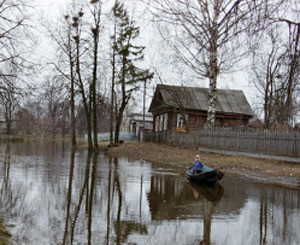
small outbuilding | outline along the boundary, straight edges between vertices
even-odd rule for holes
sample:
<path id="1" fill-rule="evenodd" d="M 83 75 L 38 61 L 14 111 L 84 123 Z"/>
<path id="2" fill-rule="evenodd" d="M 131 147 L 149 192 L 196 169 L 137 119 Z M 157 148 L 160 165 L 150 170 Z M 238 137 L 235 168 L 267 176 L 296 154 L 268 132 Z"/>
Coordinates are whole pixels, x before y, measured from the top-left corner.
<path id="1" fill-rule="evenodd" d="M 149 110 L 153 115 L 153 132 L 169 130 L 170 131 L 185 132 L 187 128 L 191 131 L 201 130 L 207 121 L 207 111 L 209 99 L 209 88 L 163 85 L 157 85 Z M 215 127 L 245 127 L 254 114 L 242 90 L 218 89 L 217 92 L 217 96 L 215 122 Z"/>
<path id="2" fill-rule="evenodd" d="M 153 118 L 151 114 L 146 114 L 144 119 L 144 117 L 143 114 L 135 113 L 128 115 L 129 119 L 129 133 L 133 133 L 137 139 L 140 139 L 142 130 L 143 130 L 143 126 L 145 127 L 145 131 L 149 131 L 152 132 L 153 130 Z M 145 126 L 144 124 L 145 121 Z"/>

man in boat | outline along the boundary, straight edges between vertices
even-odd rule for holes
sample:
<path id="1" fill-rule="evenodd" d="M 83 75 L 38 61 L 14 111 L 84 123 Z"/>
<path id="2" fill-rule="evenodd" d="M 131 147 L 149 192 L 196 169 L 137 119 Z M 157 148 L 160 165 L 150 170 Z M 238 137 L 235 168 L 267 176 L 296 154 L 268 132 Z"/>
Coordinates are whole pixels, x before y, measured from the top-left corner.
<path id="1" fill-rule="evenodd" d="M 195 160 L 192 165 L 187 171 L 189 174 L 193 174 L 200 173 L 203 171 L 203 165 L 201 161 L 200 162 L 200 157 L 198 154 L 195 156 Z"/>

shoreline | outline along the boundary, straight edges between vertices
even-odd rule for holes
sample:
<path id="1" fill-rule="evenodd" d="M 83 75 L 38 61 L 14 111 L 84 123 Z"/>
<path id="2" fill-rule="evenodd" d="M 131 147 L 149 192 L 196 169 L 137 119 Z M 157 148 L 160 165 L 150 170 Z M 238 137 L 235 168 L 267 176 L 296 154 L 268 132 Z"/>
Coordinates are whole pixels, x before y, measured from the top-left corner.
<path id="1" fill-rule="evenodd" d="M 168 165 L 178 169 L 178 173 L 182 171 L 194 161 L 195 154 L 199 154 L 203 164 L 213 168 L 218 168 L 226 174 L 245 177 L 254 181 L 296 189 L 300 189 L 300 163 L 284 161 L 277 159 L 260 158 L 251 156 L 246 156 L 239 154 L 231 154 L 212 151 L 204 149 L 197 149 L 172 146 L 164 143 L 150 143 L 126 142 L 120 146 L 107 148 L 105 153 L 112 156 L 124 156 L 136 160 L 142 159 L 151 163 Z"/>

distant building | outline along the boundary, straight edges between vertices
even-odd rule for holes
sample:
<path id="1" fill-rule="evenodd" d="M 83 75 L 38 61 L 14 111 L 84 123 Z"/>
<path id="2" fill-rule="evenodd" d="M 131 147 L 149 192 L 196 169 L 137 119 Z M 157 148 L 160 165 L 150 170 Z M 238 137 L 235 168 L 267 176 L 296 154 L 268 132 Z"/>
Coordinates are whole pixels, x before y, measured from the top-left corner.
<path id="1" fill-rule="evenodd" d="M 254 117 L 252 118 L 251 118 L 248 125 L 250 128 L 259 129 L 264 129 L 264 124 L 259 118 L 255 117 Z"/>
<path id="2" fill-rule="evenodd" d="M 168 130 L 173 131 L 180 131 L 184 132 L 187 126 L 190 131 L 202 129 L 207 119 L 207 111 L 209 99 L 209 88 L 176 86 L 164 85 L 158 85 L 155 91 L 149 110 L 153 115 L 153 127 L 155 132 Z M 217 96 L 215 122 L 215 127 L 240 127 L 246 126 L 254 114 L 242 90 L 217 89 Z"/>
<path id="3" fill-rule="evenodd" d="M 129 132 L 135 134 L 136 138 L 140 139 L 140 135 L 143 128 L 143 114 L 134 113 L 129 115 L 128 114 L 129 122 Z M 153 116 L 150 114 L 146 114 L 145 117 L 145 130 L 148 131 L 153 131 Z"/>

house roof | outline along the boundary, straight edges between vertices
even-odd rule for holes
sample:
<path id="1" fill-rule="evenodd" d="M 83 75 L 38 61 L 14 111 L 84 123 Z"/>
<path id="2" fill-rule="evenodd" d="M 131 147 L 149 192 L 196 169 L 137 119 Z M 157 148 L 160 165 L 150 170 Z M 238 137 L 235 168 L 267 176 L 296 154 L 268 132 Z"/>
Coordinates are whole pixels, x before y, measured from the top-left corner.
<path id="1" fill-rule="evenodd" d="M 130 121 L 143 122 L 143 114 L 134 113 L 132 115 L 131 113 L 128 117 L 130 118 Z M 151 122 L 153 122 L 153 118 L 152 114 L 146 114 L 145 117 L 145 121 L 153 123 Z"/>
<path id="2" fill-rule="evenodd" d="M 175 107 L 179 108 L 182 107 L 186 109 L 196 110 L 207 111 L 209 99 L 209 88 L 193 87 L 174 86 L 168 85 L 157 85 L 155 93 L 148 112 L 152 112 L 157 109 L 165 107 Z M 255 116 L 242 90 L 217 89 L 217 93 L 216 112 L 222 113 L 239 114 L 253 116 Z"/>

